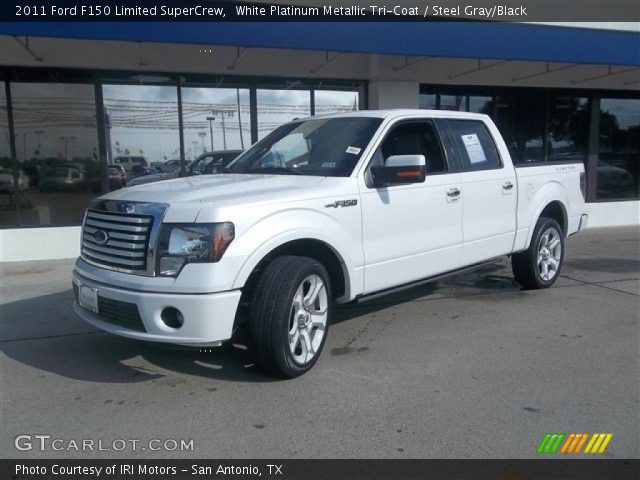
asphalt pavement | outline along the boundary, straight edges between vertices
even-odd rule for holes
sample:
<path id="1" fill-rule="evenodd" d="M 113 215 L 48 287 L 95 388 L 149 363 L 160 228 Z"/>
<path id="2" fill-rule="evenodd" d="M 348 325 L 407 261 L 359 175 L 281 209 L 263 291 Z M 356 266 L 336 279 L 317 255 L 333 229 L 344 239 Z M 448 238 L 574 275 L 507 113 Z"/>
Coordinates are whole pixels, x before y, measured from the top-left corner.
<path id="1" fill-rule="evenodd" d="M 475 272 L 357 305 L 338 308 L 322 357 L 311 372 L 293 381 L 274 380 L 253 367 L 247 346 L 237 342 L 206 352 L 168 348 L 129 340 L 101 332 L 78 319 L 72 311 L 71 261 L 15 263 L 2 264 L 0 336 L 0 456 L 4 458 L 257 458 L 537 458 L 536 449 L 546 432 L 611 432 L 613 436 L 603 458 L 638 458 L 640 449 L 640 327 L 640 238 L 638 229 L 593 229 L 567 240 L 566 264 L 555 287 L 541 291 L 522 291 L 512 278 L 508 260 Z M 58 448 L 20 450 L 14 445 L 18 435 L 50 435 Z M 91 439 L 104 450 L 75 451 L 72 444 Z M 193 441 L 191 451 L 172 450 L 174 441 Z"/>

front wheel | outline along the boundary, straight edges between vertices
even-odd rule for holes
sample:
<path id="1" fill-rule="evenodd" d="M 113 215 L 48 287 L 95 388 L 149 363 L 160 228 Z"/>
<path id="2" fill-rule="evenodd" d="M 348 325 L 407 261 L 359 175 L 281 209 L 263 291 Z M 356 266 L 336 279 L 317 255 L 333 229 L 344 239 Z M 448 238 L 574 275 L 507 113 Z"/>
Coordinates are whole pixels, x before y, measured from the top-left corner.
<path id="1" fill-rule="evenodd" d="M 554 284 L 559 276 L 564 257 L 564 238 L 562 229 L 555 219 L 542 217 L 537 222 L 529 248 L 525 251 L 512 255 L 512 269 L 516 280 L 526 288 L 533 289 L 547 288 Z"/>
<path id="2" fill-rule="evenodd" d="M 296 377 L 311 369 L 319 357 L 325 342 L 330 322 L 331 306 L 331 287 L 328 275 L 323 265 L 311 258 L 295 256 L 283 256 L 277 258 L 266 266 L 256 285 L 250 310 L 250 317 L 254 356 L 258 366 L 272 375 L 284 378 Z"/>

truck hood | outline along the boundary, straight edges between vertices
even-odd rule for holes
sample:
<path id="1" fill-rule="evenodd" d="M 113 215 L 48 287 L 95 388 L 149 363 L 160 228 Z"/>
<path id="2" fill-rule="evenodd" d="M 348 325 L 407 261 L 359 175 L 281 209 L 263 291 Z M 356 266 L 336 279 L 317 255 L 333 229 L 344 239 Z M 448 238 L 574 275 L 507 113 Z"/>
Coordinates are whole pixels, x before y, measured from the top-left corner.
<path id="1" fill-rule="evenodd" d="M 179 214 L 181 221 L 193 221 L 201 209 L 208 206 L 222 207 L 227 206 L 237 206 L 270 201 L 285 201 L 308 195 L 308 189 L 323 181 L 325 177 L 294 175 L 232 174 L 215 174 L 180 178 L 123 188 L 109 193 L 100 198 L 107 200 L 138 202 L 166 203 L 170 205 L 169 211 L 173 211 L 172 219 Z"/>

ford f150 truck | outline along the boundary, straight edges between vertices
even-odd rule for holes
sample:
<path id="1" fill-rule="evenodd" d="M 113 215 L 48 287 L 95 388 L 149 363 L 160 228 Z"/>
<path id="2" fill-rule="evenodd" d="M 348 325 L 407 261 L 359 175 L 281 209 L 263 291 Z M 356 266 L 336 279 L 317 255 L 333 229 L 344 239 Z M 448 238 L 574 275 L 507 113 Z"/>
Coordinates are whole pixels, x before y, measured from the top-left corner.
<path id="1" fill-rule="evenodd" d="M 507 146 L 490 118 L 481 114 L 418 110 L 356 112 L 295 120 L 282 126 L 251 147 L 217 174 L 175 179 L 112 192 L 91 202 L 83 222 L 81 255 L 74 268 L 75 311 L 89 323 L 106 331 L 136 339 L 192 346 L 213 346 L 231 338 L 235 328 L 247 328 L 251 335 L 256 364 L 273 375 L 291 378 L 310 370 L 320 355 L 331 323 L 332 303 L 355 301 L 461 271 L 510 255 L 516 280 L 529 289 L 550 287 L 559 276 L 564 258 L 564 239 L 586 227 L 582 163 L 552 163 L 514 168 Z"/>

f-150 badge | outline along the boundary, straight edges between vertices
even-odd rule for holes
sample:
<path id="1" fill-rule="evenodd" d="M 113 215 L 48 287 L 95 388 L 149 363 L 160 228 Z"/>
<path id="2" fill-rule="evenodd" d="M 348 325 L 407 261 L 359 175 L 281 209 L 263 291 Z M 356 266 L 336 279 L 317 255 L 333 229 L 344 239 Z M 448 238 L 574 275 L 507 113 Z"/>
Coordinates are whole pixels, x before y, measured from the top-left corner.
<path id="1" fill-rule="evenodd" d="M 351 199 L 349 200 L 338 200 L 332 203 L 325 205 L 325 208 L 329 208 L 348 207 L 357 205 L 357 199 Z"/>

